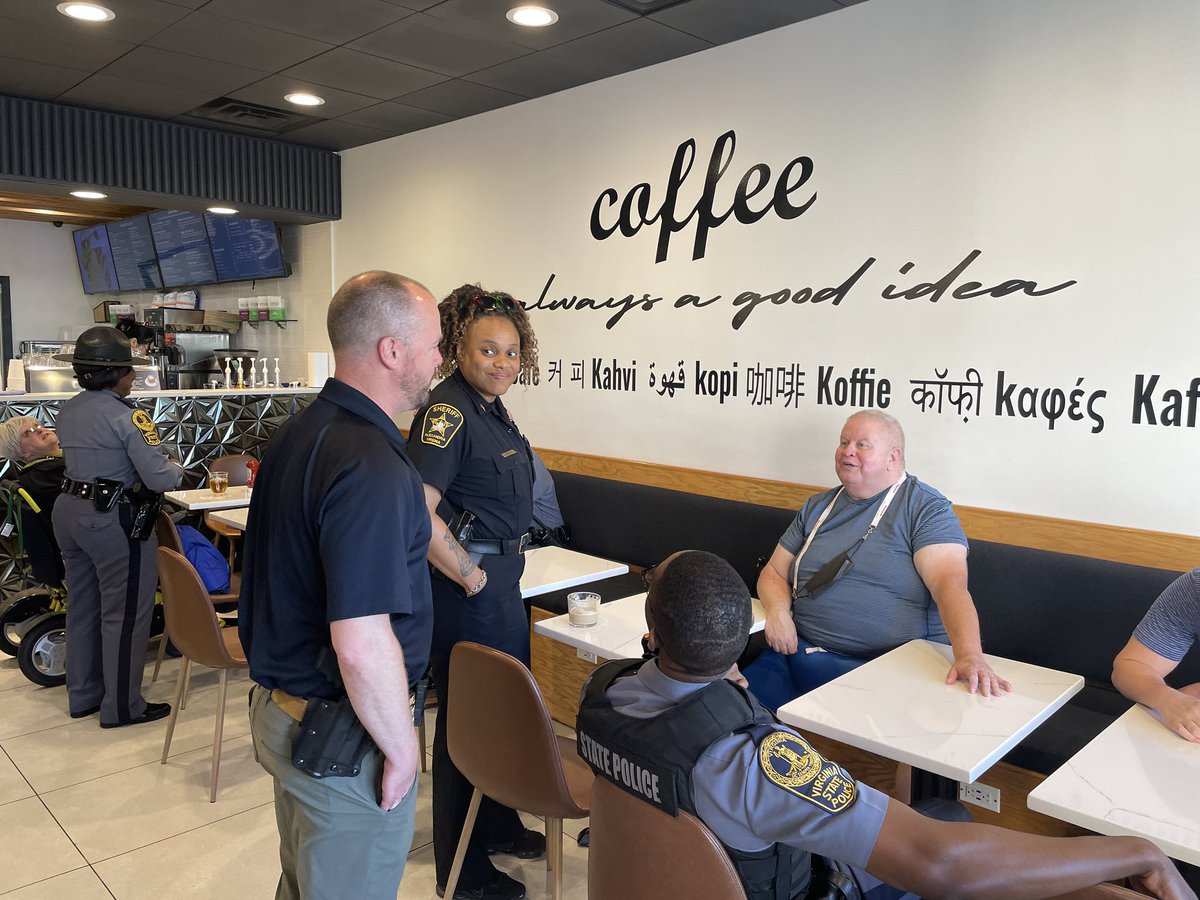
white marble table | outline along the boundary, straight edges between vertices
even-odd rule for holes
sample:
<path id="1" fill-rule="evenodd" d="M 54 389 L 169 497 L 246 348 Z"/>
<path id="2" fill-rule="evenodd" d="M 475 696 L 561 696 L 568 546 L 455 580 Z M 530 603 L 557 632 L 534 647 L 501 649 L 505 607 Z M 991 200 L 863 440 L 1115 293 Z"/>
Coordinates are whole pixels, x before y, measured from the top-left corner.
<path id="1" fill-rule="evenodd" d="M 248 507 L 252 490 L 244 486 L 229 486 L 223 494 L 216 494 L 206 489 L 183 490 L 166 492 L 163 497 L 172 503 L 186 510 L 212 510 Z"/>
<path id="2" fill-rule="evenodd" d="M 245 531 L 248 514 L 248 501 L 247 504 L 239 508 L 213 510 L 208 514 L 211 519 L 224 525 L 243 531 Z"/>
<path id="3" fill-rule="evenodd" d="M 533 548 L 526 551 L 524 572 L 520 580 L 521 594 L 523 598 L 533 597 L 554 591 L 626 573 L 630 568 L 626 565 L 555 546 Z"/>
<path id="4" fill-rule="evenodd" d="M 1148 709 L 1135 705 L 1028 795 L 1029 809 L 1108 835 L 1135 835 L 1155 842 L 1168 856 L 1200 866 L 1200 745 L 1187 742 L 1166 729 Z"/>
<path id="5" fill-rule="evenodd" d="M 534 623 L 535 632 L 572 647 L 606 659 L 639 658 L 643 653 L 641 639 L 646 632 L 645 609 L 645 592 L 605 603 L 600 606 L 600 620 L 595 626 L 583 628 L 570 625 L 566 614 Z M 762 631 L 765 623 L 765 613 L 760 601 L 753 599 L 754 620 L 750 632 Z"/>
<path id="6" fill-rule="evenodd" d="M 889 652 L 779 708 L 778 715 L 783 722 L 963 783 L 973 782 L 1084 686 L 1083 677 L 990 655 L 985 657 L 998 674 L 1012 683 L 1013 691 L 994 698 L 968 692 L 965 683 L 943 684 L 952 660 L 950 646 L 917 639 Z"/>

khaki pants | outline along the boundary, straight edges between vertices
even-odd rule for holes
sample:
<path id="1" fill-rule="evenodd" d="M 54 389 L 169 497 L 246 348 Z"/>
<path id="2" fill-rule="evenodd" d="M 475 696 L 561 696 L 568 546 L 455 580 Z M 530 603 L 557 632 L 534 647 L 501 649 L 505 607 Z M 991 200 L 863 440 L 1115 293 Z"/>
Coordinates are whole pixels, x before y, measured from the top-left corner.
<path id="1" fill-rule="evenodd" d="M 414 829 L 417 780 L 399 805 L 387 813 L 378 806 L 383 757 L 377 749 L 367 753 L 358 776 L 315 779 L 295 768 L 291 761 L 291 745 L 298 723 L 272 702 L 269 691 L 256 686 L 251 692 L 250 720 L 256 759 L 273 778 L 282 871 L 276 894 L 277 900 L 338 900 L 352 897 L 367 900 L 395 900 L 411 846 Z"/>

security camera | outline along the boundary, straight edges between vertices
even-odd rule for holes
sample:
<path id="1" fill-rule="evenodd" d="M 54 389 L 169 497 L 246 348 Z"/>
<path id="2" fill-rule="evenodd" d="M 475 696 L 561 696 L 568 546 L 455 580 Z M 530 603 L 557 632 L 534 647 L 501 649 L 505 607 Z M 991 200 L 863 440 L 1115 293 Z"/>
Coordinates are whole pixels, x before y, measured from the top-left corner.
<path id="1" fill-rule="evenodd" d="M 54 227 L 58 228 L 62 228 L 65 222 L 61 221 L 54 221 L 53 223 Z"/>

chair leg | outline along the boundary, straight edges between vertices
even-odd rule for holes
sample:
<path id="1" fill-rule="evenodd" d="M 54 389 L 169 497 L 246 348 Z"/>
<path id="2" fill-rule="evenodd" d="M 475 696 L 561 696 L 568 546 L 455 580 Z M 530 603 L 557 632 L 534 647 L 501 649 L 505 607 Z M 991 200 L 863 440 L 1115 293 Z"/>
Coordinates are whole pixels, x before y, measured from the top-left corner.
<path id="1" fill-rule="evenodd" d="M 152 675 L 152 683 L 156 682 L 165 653 L 165 649 L 169 640 L 168 630 L 164 621 L 163 630 L 160 636 L 160 642 L 157 650 L 154 669 Z"/>
<path id="2" fill-rule="evenodd" d="M 167 761 L 170 747 L 178 715 L 180 710 L 186 676 L 191 660 L 186 656 L 182 658 L 180 671 L 177 677 L 177 684 L 175 702 L 172 707 L 169 719 L 160 763 L 165 765 Z"/>
<path id="3" fill-rule="evenodd" d="M 559 818 L 547 817 L 545 821 L 547 844 L 547 867 L 550 873 L 552 887 L 551 900 L 562 900 L 563 868 L 563 820 Z"/>
<path id="4" fill-rule="evenodd" d="M 217 705 L 210 779 L 210 802 L 215 802 L 217 796 L 222 737 L 227 693 L 227 683 L 228 669 L 221 668 L 219 678 L 219 689 Z"/>
<path id="5" fill-rule="evenodd" d="M 179 705 L 181 709 L 185 710 L 190 690 L 190 677 L 191 669 L 187 661 L 181 671 L 183 679 L 183 687 L 182 694 Z M 188 658 L 184 657 L 185 661 Z"/>
<path id="6" fill-rule="evenodd" d="M 456 851 L 449 878 L 445 887 L 445 897 L 453 897 L 456 889 L 470 838 L 478 813 L 482 798 L 482 792 L 476 787 L 473 792 L 458 845 Z"/>

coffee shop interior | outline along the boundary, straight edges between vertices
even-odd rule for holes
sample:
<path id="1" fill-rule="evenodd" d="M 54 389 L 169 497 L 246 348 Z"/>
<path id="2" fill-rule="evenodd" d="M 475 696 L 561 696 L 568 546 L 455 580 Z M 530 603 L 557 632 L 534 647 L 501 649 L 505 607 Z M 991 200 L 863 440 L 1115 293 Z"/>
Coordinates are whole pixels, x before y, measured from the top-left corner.
<path id="1" fill-rule="evenodd" d="M 531 551 L 521 587 L 531 612 L 533 674 L 558 734 L 573 736 L 580 685 L 599 660 L 642 655 L 641 570 L 688 546 L 724 555 L 750 585 L 800 505 L 837 482 L 830 463 L 843 421 L 858 408 L 881 407 L 905 426 L 907 469 L 951 499 L 971 545 L 968 567 L 985 650 L 1019 686 L 987 746 L 953 742 L 984 714 L 929 695 L 939 676 L 905 694 L 906 727 L 951 734 L 942 749 L 879 735 L 895 702 L 855 718 L 837 698 L 780 714 L 859 779 L 903 800 L 950 790 L 980 821 L 1041 835 L 1132 834 L 1150 838 L 1200 885 L 1200 748 L 1171 736 L 1112 686 L 1112 660 L 1161 589 L 1200 563 L 1197 448 L 1200 198 L 1199 4 L 1186 0 L 548 0 L 548 24 L 521 25 L 512 0 L 101 0 L 84 21 L 51 0 L 0 0 L 0 420 L 31 414 L 49 426 L 78 385 L 56 356 L 96 322 L 116 322 L 150 358 L 132 393 L 187 471 L 174 509 L 209 536 L 236 572 L 249 493 L 236 475 L 214 505 L 208 471 L 224 456 L 260 457 L 279 424 L 308 405 L 334 369 L 325 315 L 335 289 L 354 273 L 381 268 L 417 278 L 438 298 L 467 282 L 523 300 L 538 339 L 539 377 L 513 387 L 503 400 L 554 476 L 574 556 Z M 166 752 L 167 721 L 110 732 L 69 716 L 62 681 L 32 681 L 18 655 L 0 655 L 0 892 L 19 900 L 268 897 L 280 874 L 271 778 L 254 761 L 244 703 L 248 673 L 195 667 Z M 559 873 L 542 860 L 496 859 L 535 898 L 589 896 L 585 818 L 566 821 Z M 429 775 L 420 775 L 415 835 L 399 897 L 432 900 L 435 894 Z M 144 681 L 148 701 L 173 703 L 182 666 L 152 639 Z M 38 586 L 11 525 L 0 529 L 4 597 Z M 571 624 L 566 593 L 587 588 L 602 601 Z M 891 684 L 942 659 L 923 641 Z M 33 634 L 4 625 L 9 654 Z M 1176 675 L 1200 682 L 1195 649 Z M 43 668 L 63 665 L 49 637 Z M 1085 781 L 1109 801 L 1087 803 Z M 431 747 L 437 708 L 424 715 Z"/>

